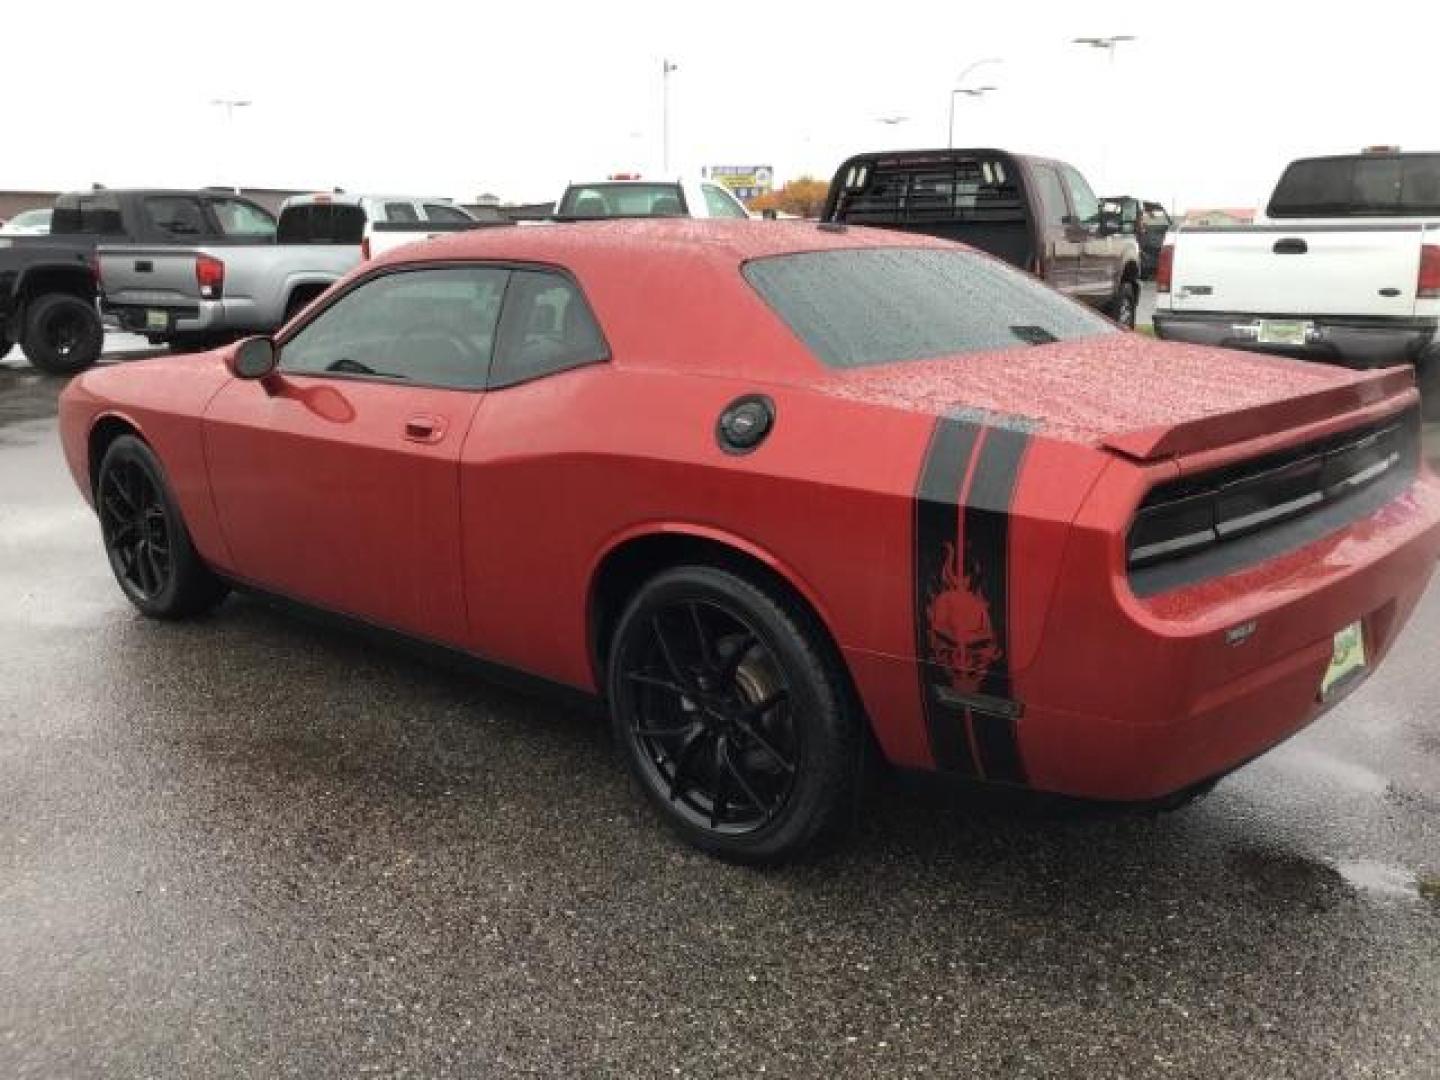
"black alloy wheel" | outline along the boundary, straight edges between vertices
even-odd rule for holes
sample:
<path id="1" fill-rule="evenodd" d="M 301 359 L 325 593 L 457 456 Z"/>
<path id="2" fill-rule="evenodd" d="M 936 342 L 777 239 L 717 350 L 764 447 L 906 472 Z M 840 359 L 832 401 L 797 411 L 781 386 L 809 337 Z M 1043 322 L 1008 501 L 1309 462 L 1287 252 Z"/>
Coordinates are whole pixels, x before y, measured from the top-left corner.
<path id="1" fill-rule="evenodd" d="M 22 345 L 27 357 L 34 366 L 46 373 L 60 375 L 73 374 L 94 364 L 103 352 L 104 329 L 94 301 L 67 294 L 51 294 L 34 301 L 27 317 L 25 333 Z"/>
<path id="2" fill-rule="evenodd" d="M 114 575 L 130 602 L 147 616 L 174 620 L 213 608 L 228 593 L 228 586 L 211 572 L 196 551 L 154 452 L 139 438 L 125 434 L 115 439 L 104 453 L 96 479 L 95 500 L 104 546 Z"/>
<path id="3" fill-rule="evenodd" d="M 787 858 L 837 826 L 852 803 L 859 771 L 859 727 L 840 678 L 801 612 L 742 578 L 707 566 L 667 571 L 642 589 L 620 622 L 612 652 L 609 681 L 616 736 L 638 781 L 669 822 L 691 842 L 714 854 L 745 862 L 769 862 Z"/>
<path id="4" fill-rule="evenodd" d="M 97 495 L 102 534 L 117 578 L 125 591 L 135 599 L 152 603 L 164 593 L 174 577 L 173 542 L 165 505 L 157 485 L 136 459 L 118 461 L 102 477 Z"/>

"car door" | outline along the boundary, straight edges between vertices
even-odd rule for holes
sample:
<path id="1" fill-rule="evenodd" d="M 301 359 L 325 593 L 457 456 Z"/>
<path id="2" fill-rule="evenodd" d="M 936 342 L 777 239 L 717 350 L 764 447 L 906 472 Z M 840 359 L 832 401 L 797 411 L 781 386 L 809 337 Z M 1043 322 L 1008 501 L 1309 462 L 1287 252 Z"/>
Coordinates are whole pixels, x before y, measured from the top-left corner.
<path id="1" fill-rule="evenodd" d="M 223 387 L 206 410 L 206 457 L 216 509 L 235 571 L 250 582 L 296 599 L 453 645 L 464 642 L 466 617 L 462 586 L 458 464 L 461 445 L 481 400 L 508 270 L 478 265 L 395 267 L 351 287 L 279 342 L 278 372 L 260 382 L 236 380 Z"/>
<path id="2" fill-rule="evenodd" d="M 1044 264 L 1044 279 L 1055 288 L 1073 296 L 1077 287 L 1077 272 L 1081 246 L 1076 229 L 1071 223 L 1071 211 L 1058 171 L 1051 165 L 1039 163 L 1032 166 L 1031 173 L 1039 196 L 1036 207 L 1042 218 L 1036 233 L 1042 250 L 1038 253 Z"/>
<path id="3" fill-rule="evenodd" d="M 1112 297 L 1119 272 L 1118 266 L 1120 247 L 1115 237 L 1100 235 L 1100 203 L 1085 179 L 1072 167 L 1065 165 L 1059 169 L 1070 198 L 1072 219 L 1068 232 L 1077 246 L 1075 295 L 1093 304 L 1105 303 Z"/>

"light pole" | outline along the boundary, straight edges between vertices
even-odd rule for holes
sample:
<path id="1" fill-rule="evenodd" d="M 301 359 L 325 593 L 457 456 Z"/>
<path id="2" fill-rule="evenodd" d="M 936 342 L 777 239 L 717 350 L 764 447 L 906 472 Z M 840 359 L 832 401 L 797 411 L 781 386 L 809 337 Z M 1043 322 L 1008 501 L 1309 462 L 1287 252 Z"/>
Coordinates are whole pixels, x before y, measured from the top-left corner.
<path id="1" fill-rule="evenodd" d="M 224 106 L 226 113 L 226 146 L 222 158 L 222 170 L 226 172 L 230 171 L 233 137 L 233 131 L 234 113 L 237 108 L 249 107 L 253 102 L 246 99 L 221 98 L 211 100 L 211 106 Z"/>
<path id="2" fill-rule="evenodd" d="M 1120 44 L 1137 40 L 1134 35 L 1112 35 L 1100 37 L 1080 37 L 1072 39 L 1072 43 L 1095 49 L 1104 50 L 1108 55 L 1107 65 L 1113 70 L 1116 47 Z M 1108 125 L 1102 125 L 1102 133 L 1100 139 L 1100 175 L 1103 182 L 1108 182 L 1106 175 L 1108 163 Z"/>
<path id="3" fill-rule="evenodd" d="M 678 70 L 678 65 L 665 58 L 662 62 L 662 172 L 668 176 L 669 172 L 670 144 L 669 119 L 669 78 L 672 72 Z"/>
<path id="4" fill-rule="evenodd" d="M 953 148 L 953 128 L 956 95 L 963 93 L 975 99 L 997 88 L 990 86 L 975 88 L 964 88 L 964 81 L 971 73 L 983 65 L 1001 63 L 1001 58 L 985 58 L 974 62 L 960 72 L 955 81 L 955 85 L 949 95 L 949 117 L 947 131 L 947 148 Z"/>

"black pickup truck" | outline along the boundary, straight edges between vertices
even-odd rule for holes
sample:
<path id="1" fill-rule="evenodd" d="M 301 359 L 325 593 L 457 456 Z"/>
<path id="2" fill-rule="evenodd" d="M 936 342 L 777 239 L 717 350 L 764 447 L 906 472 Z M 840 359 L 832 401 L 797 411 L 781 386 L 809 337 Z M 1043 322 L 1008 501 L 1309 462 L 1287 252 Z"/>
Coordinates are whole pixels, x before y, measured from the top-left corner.
<path id="1" fill-rule="evenodd" d="M 50 235 L 0 237 L 0 356 L 17 342 L 34 367 L 51 374 L 73 374 L 95 363 L 103 351 L 104 333 L 98 308 L 94 264 L 95 248 L 101 244 L 188 245 L 198 243 L 253 243 L 263 234 L 274 235 L 275 218 L 259 205 L 222 190 L 101 190 L 63 195 L 55 201 Z"/>

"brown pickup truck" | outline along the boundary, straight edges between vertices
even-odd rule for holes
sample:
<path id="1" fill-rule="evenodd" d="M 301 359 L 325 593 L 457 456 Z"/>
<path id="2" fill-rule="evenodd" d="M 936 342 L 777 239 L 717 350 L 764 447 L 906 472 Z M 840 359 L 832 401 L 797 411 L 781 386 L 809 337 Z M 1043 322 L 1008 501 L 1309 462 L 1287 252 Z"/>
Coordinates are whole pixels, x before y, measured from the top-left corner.
<path id="1" fill-rule="evenodd" d="M 962 242 L 1035 274 L 1059 290 L 1102 311 L 1121 324 L 1133 328 L 1139 298 L 1140 254 L 1135 237 L 1122 233 L 1119 214 L 1102 213 L 1102 205 L 1080 172 L 1063 162 L 988 149 L 957 149 L 865 153 L 849 158 L 837 171 L 828 193 L 821 220 L 921 233 Z"/>

